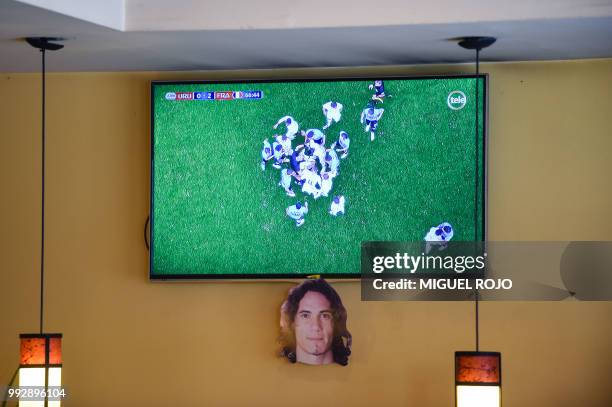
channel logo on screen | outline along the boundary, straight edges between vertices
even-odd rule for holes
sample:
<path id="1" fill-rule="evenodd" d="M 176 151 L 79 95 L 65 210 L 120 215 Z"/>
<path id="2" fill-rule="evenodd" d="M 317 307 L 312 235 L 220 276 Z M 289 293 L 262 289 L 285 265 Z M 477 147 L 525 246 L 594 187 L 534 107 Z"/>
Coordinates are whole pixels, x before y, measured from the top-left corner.
<path id="1" fill-rule="evenodd" d="M 204 101 L 209 100 L 213 101 L 218 100 L 222 101 L 225 100 L 234 100 L 241 99 L 246 100 L 263 99 L 263 92 L 260 90 L 249 90 L 247 91 L 219 91 L 215 92 L 211 91 L 183 92 L 168 92 L 164 95 L 166 100 L 175 101 L 189 101 L 193 100 L 200 101 Z"/>
<path id="2" fill-rule="evenodd" d="M 455 110 L 459 110 L 463 108 L 466 104 L 467 99 L 466 98 L 465 94 L 461 91 L 457 90 L 450 92 L 447 98 L 447 104 L 450 109 Z"/>

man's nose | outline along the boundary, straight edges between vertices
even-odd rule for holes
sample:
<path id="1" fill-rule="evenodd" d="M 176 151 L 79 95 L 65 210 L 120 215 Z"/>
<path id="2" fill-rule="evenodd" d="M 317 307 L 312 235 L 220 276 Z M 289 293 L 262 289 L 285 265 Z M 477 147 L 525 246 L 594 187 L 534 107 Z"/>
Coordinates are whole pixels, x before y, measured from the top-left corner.
<path id="1" fill-rule="evenodd" d="M 320 318 L 316 317 L 317 318 L 312 318 L 311 323 L 311 328 L 318 330 L 321 330 L 322 328 L 322 324 Z"/>

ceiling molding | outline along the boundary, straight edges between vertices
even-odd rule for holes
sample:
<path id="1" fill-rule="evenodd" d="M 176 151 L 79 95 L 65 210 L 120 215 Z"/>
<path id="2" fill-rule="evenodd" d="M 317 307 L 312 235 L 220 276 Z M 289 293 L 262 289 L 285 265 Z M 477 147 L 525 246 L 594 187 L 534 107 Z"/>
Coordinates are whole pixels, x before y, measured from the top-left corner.
<path id="1" fill-rule="evenodd" d="M 389 65 L 454 64 L 472 60 L 473 56 L 448 38 L 476 35 L 497 37 L 498 41 L 480 55 L 483 61 L 507 61 L 558 60 L 612 57 L 612 16 L 582 17 L 448 23 L 353 26 L 344 26 L 320 28 L 247 29 L 156 31 L 121 31 L 56 12 L 11 0 L 0 0 L 0 72 L 36 72 L 39 68 L 39 57 L 22 39 L 31 36 L 68 37 L 65 49 L 47 59 L 48 71 L 181 71 L 280 68 L 380 66 Z M 153 3 L 158 0 L 127 0 Z"/>

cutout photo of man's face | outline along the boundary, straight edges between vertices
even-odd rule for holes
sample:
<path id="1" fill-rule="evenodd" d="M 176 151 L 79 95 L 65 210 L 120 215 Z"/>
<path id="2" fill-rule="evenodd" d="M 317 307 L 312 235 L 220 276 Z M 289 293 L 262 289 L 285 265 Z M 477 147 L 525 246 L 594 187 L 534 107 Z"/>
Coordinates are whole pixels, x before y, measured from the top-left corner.
<path id="1" fill-rule="evenodd" d="M 333 363 L 332 345 L 334 328 L 334 319 L 330 302 L 323 294 L 313 291 L 308 291 L 300 301 L 294 322 L 294 328 L 296 343 L 296 361 L 308 364 L 326 364 Z"/>
<path id="2" fill-rule="evenodd" d="M 338 293 L 323 279 L 308 279 L 290 289 L 285 300 L 281 305 L 280 320 L 280 332 L 279 341 L 281 345 L 279 355 L 286 358 L 292 363 L 300 362 L 304 364 L 319 365 L 336 363 L 342 366 L 348 365 L 351 352 L 352 336 L 347 327 L 347 312 Z"/>

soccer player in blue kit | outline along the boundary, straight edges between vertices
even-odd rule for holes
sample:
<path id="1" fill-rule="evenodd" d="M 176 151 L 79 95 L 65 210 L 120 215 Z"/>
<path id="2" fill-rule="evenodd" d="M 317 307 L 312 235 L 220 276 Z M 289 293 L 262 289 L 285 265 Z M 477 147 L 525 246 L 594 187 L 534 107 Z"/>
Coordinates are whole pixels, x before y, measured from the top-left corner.
<path id="1" fill-rule="evenodd" d="M 375 89 L 375 94 L 371 96 L 373 101 L 383 103 L 384 101 L 385 93 L 384 84 L 383 80 L 375 80 L 374 83 L 369 85 L 369 90 Z"/>
<path id="2" fill-rule="evenodd" d="M 340 131 L 339 137 L 338 141 L 333 143 L 331 146 L 332 149 L 335 149 L 335 151 L 343 154 L 339 157 L 342 159 L 346 158 L 348 156 L 348 152 L 350 144 L 350 139 L 348 133 L 344 131 Z"/>

